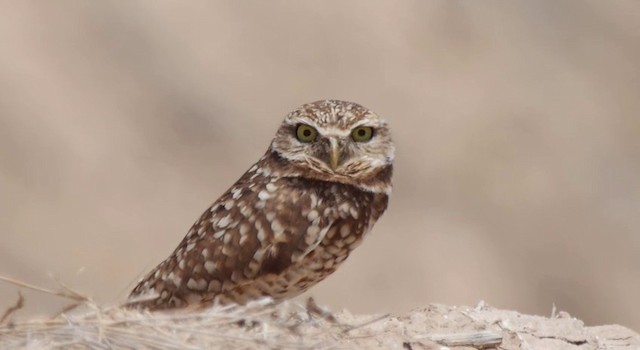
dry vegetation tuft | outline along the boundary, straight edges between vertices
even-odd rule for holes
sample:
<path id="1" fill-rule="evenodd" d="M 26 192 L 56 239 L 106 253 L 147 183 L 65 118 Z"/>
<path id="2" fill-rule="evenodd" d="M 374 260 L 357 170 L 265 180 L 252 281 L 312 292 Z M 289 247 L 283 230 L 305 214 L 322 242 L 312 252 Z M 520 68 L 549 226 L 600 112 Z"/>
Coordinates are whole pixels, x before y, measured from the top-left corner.
<path id="1" fill-rule="evenodd" d="M 60 290 L 50 290 L 5 278 L 0 278 L 25 288 L 33 289 L 70 299 L 74 302 L 62 312 L 51 317 L 34 319 L 24 322 L 11 322 L 11 316 L 23 306 L 24 300 L 21 295 L 15 305 L 4 312 L 0 326 L 0 349 L 336 349 L 440 349 L 444 347 L 457 348 L 542 349 L 640 349 L 640 336 L 628 329 L 618 326 L 585 327 L 583 323 L 563 312 L 558 313 L 550 318 L 522 315 L 512 311 L 497 310 L 481 303 L 475 307 L 452 307 L 434 304 L 402 316 L 379 315 L 353 315 L 345 310 L 335 313 L 319 306 L 310 298 L 305 306 L 294 302 L 275 304 L 269 299 L 260 300 L 246 306 L 219 306 L 203 310 L 153 313 L 125 308 L 120 306 L 106 307 L 97 305 L 88 298 L 61 284 Z"/>

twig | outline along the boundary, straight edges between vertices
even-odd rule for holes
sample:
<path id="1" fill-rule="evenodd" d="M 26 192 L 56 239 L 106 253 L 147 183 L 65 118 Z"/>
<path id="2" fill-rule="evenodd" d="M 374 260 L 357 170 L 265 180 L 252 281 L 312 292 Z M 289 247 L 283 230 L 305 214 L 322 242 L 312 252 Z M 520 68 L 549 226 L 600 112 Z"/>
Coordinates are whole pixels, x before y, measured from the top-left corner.
<path id="1" fill-rule="evenodd" d="M 354 325 L 350 326 L 342 331 L 343 333 L 347 333 L 353 330 L 361 328 L 372 324 L 387 318 L 390 317 L 390 314 L 385 314 L 378 317 L 376 317 L 370 320 L 357 325 Z"/>
<path id="2" fill-rule="evenodd" d="M 427 339 L 438 343 L 445 346 L 449 346 L 453 347 L 458 346 L 468 346 L 478 348 L 494 347 L 502 343 L 502 333 L 491 331 L 483 331 L 481 332 L 451 334 L 434 334 L 415 337 L 415 339 Z"/>
<path id="3" fill-rule="evenodd" d="M 90 299 L 89 297 L 79 293 L 68 286 L 55 276 L 54 280 L 59 284 L 62 289 L 68 293 L 68 295 L 75 297 L 77 300 L 84 301 L 89 301 Z"/>
<path id="4" fill-rule="evenodd" d="M 311 296 L 307 300 L 306 304 L 306 308 L 308 312 L 310 315 L 314 314 L 319 316 L 324 319 L 332 323 L 336 323 L 337 321 L 334 315 L 328 310 L 324 308 L 319 306 Z"/>
<path id="5" fill-rule="evenodd" d="M 24 282 L 11 278 L 3 276 L 0 276 L 0 280 L 25 288 L 45 293 L 74 300 L 79 301 L 88 301 L 90 299 L 75 292 L 71 292 L 59 291 L 40 287 Z"/>
<path id="6" fill-rule="evenodd" d="M 0 319 L 0 325 L 4 324 L 4 321 L 9 318 L 10 315 L 24 307 L 24 298 L 21 292 L 19 290 L 18 293 L 18 299 L 16 303 L 5 311 L 3 315 Z"/>
<path id="7" fill-rule="evenodd" d="M 86 305 L 85 302 L 74 302 L 70 304 L 65 306 L 59 311 L 52 316 L 51 315 L 51 319 L 54 319 L 77 308 L 82 305 Z"/>

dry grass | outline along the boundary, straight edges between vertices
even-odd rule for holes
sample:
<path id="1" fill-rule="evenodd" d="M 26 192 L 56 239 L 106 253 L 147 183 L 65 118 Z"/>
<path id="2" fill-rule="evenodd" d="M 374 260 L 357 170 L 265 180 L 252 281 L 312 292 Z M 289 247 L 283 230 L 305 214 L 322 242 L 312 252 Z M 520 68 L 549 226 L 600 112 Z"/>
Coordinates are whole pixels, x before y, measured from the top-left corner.
<path id="1" fill-rule="evenodd" d="M 493 309 L 482 302 L 475 307 L 458 307 L 433 304 L 401 316 L 389 316 L 353 315 L 345 310 L 335 313 L 319 306 L 310 298 L 305 306 L 294 302 L 275 304 L 269 299 L 259 300 L 245 306 L 217 306 L 203 310 L 186 310 L 154 313 L 117 306 L 106 307 L 98 305 L 89 298 L 60 283 L 59 290 L 51 290 L 0 276 L 0 279 L 21 287 L 35 290 L 71 300 L 71 304 L 56 315 L 19 322 L 10 320 L 25 303 L 21 293 L 14 306 L 5 311 L 0 322 L 0 349 L 337 349 L 441 349 L 445 348 L 476 349 L 489 348 L 509 350 L 532 349 L 640 349 L 640 335 L 619 325 L 587 327 L 580 321 L 563 312 L 553 311 L 551 317 L 523 315 L 513 311 Z"/>
<path id="2" fill-rule="evenodd" d="M 222 306 L 196 312 L 151 313 L 119 307 L 103 308 L 85 301 L 80 306 L 86 309 L 73 315 L 64 313 L 52 318 L 37 319 L 20 323 L 11 323 L 0 328 L 0 344 L 2 348 L 19 349 L 245 349 L 308 349 L 369 348 L 378 345 L 387 348 L 375 337 L 386 336 L 399 347 L 404 345 L 411 348 L 409 341 L 404 341 L 395 334 L 386 334 L 375 329 L 365 330 L 375 323 L 392 319 L 387 315 L 365 318 L 361 321 L 347 323 L 336 320 L 332 314 L 325 311 L 320 315 L 313 311 L 317 306 L 302 305 L 290 302 L 276 304 L 266 298 L 246 306 Z M 500 333 L 486 331 L 482 332 L 465 332 L 457 334 L 436 334 L 410 338 L 417 342 L 430 343 L 430 339 L 444 344 L 459 345 L 480 344 L 479 348 L 489 344 L 499 344 L 502 338 Z"/>
<path id="3" fill-rule="evenodd" d="M 59 290 L 46 289 L 13 279 L 0 276 L 1 280 L 26 288 L 69 299 L 73 302 L 56 315 L 18 323 L 11 322 L 11 317 L 25 304 L 21 293 L 16 304 L 5 311 L 0 322 L 0 348 L 57 349 L 218 349 L 293 348 L 300 349 L 311 348 L 315 349 L 332 348 L 337 344 L 349 340 L 351 331 L 388 317 L 375 317 L 363 323 L 347 324 L 337 321 L 330 312 L 316 305 L 311 298 L 306 305 L 290 302 L 276 304 L 269 299 L 262 299 L 245 306 L 218 306 L 199 311 L 157 312 L 140 311 L 120 306 L 104 307 L 95 304 L 91 299 L 61 283 Z"/>
<path id="4" fill-rule="evenodd" d="M 291 303 L 275 305 L 268 300 L 263 300 L 244 307 L 235 306 L 215 307 L 204 311 L 192 313 L 152 313 L 117 307 L 103 308 L 91 303 L 82 303 L 83 312 L 75 311 L 73 315 L 65 313 L 52 318 L 31 320 L 23 323 L 10 324 L 0 328 L 1 345 L 10 348 L 42 348 L 85 349 L 89 348 L 104 349 L 122 348 L 127 349 L 199 349 L 232 348 L 237 349 L 262 347 L 271 348 L 325 348 L 331 346 L 327 333 L 344 334 L 324 320 L 312 317 L 299 305 Z M 307 331 L 300 332 L 302 324 Z"/>

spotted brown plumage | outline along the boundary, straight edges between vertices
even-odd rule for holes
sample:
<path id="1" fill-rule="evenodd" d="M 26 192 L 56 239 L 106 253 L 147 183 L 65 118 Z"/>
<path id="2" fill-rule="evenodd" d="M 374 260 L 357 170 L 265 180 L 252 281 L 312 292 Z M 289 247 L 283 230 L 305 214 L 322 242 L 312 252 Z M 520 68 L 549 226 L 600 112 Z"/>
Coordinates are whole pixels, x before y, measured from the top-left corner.
<path id="1" fill-rule="evenodd" d="M 370 110 L 354 103 L 332 100 L 324 100 L 304 105 L 287 115 L 266 153 L 198 219 L 172 254 L 141 280 L 131 293 L 130 304 L 157 310 L 191 305 L 204 306 L 212 304 L 243 303 L 265 296 L 278 300 L 294 297 L 322 280 L 334 271 L 362 241 L 364 236 L 386 209 L 390 193 L 394 148 L 387 124 Z"/>

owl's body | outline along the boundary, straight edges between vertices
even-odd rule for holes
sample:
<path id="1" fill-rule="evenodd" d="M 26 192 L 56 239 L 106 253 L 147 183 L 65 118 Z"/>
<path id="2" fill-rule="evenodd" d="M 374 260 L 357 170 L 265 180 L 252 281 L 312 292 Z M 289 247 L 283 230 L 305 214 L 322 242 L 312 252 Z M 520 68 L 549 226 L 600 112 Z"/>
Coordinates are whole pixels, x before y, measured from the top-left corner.
<path id="1" fill-rule="evenodd" d="M 255 164 L 197 220 L 173 254 L 147 275 L 131 293 L 132 304 L 154 309 L 234 303 L 242 304 L 266 296 L 278 300 L 294 297 L 322 280 L 338 268 L 386 209 L 391 188 L 393 147 L 386 124 L 366 108 L 347 102 L 327 100 L 305 105 L 287 116 L 266 154 Z M 370 133 L 363 137 L 353 134 L 363 129 Z"/>

